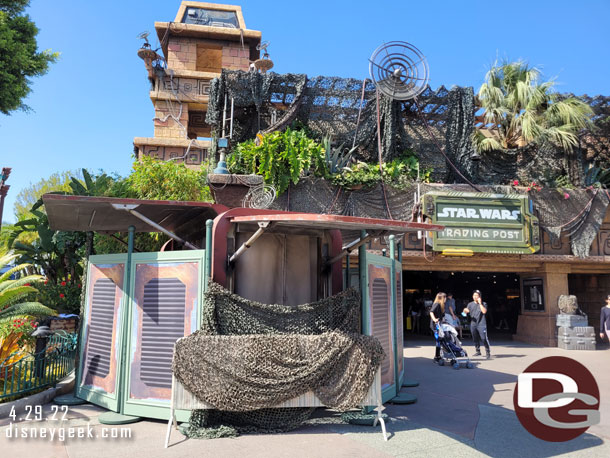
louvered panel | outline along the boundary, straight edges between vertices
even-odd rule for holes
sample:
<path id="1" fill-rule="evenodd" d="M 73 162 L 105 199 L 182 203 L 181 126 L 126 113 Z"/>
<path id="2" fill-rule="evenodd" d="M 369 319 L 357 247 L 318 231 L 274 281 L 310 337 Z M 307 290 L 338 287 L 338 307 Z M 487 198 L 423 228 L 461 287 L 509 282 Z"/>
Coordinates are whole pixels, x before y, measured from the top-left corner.
<path id="1" fill-rule="evenodd" d="M 397 334 L 397 351 L 398 373 L 400 374 L 403 370 L 403 360 L 404 338 L 404 328 L 403 307 L 402 280 L 402 272 L 398 271 L 396 274 L 396 312 Z"/>
<path id="2" fill-rule="evenodd" d="M 380 341 L 386 355 L 382 363 L 381 370 L 382 378 L 388 374 L 391 368 L 392 353 L 392 348 L 389 318 L 388 314 L 390 301 L 389 301 L 387 284 L 384 278 L 375 278 L 372 283 L 371 293 L 372 295 L 372 335 Z"/>
<path id="3" fill-rule="evenodd" d="M 154 278 L 145 285 L 142 308 L 143 309 L 140 378 L 149 387 L 164 388 L 171 388 L 171 364 L 174 344 L 176 340 L 184 336 L 184 329 L 186 293 L 186 287 L 178 278 Z"/>
<path id="4" fill-rule="evenodd" d="M 101 278 L 94 283 L 93 292 L 91 303 L 91 317 L 88 334 L 86 359 L 88 375 L 93 376 L 104 377 L 108 375 L 110 368 L 110 361 L 112 344 L 115 300 L 116 298 L 116 284 L 109 278 Z"/>

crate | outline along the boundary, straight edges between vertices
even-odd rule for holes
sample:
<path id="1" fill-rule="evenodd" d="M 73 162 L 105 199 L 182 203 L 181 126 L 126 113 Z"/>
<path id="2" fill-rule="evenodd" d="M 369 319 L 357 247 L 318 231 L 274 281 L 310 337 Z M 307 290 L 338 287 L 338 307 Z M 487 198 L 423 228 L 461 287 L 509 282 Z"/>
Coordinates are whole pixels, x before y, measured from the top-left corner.
<path id="1" fill-rule="evenodd" d="M 556 317 L 556 325 L 559 327 L 584 327 L 588 326 L 588 320 L 587 316 L 580 315 L 576 315 L 558 314 Z"/>
<path id="2" fill-rule="evenodd" d="M 558 338 L 570 337 L 589 338 L 595 338 L 596 336 L 595 332 L 594 327 L 590 326 L 566 327 L 563 326 L 558 328 Z"/>
<path id="3" fill-rule="evenodd" d="M 596 342 L 595 337 L 564 337 L 560 336 L 558 339 L 558 347 L 567 350 L 596 350 Z"/>

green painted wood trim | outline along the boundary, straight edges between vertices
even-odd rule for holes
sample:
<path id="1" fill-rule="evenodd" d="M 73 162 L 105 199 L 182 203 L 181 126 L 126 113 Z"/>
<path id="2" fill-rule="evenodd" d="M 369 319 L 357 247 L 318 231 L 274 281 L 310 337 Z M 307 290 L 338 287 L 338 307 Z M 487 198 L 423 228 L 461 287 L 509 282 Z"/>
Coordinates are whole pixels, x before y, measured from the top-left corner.
<path id="1" fill-rule="evenodd" d="M 195 312 L 197 329 L 201 328 L 202 312 L 202 299 L 205 286 L 205 264 L 207 256 L 207 250 L 187 250 L 181 251 L 138 253 L 132 255 L 129 285 L 128 321 L 127 330 L 121 342 L 126 351 L 125 360 L 125 374 L 121 380 L 122 392 L 126 393 L 121 405 L 123 414 L 150 418 L 169 419 L 170 400 L 136 399 L 130 397 L 131 367 L 131 352 L 134 344 L 132 334 L 135 303 L 135 290 L 136 268 L 137 264 L 150 263 L 175 263 L 196 262 L 198 266 L 198 296 L 199 300 L 197 306 L 200 309 Z M 188 421 L 190 411 L 179 411 L 178 421 Z"/>
<path id="2" fill-rule="evenodd" d="M 124 345 L 125 339 L 129 337 L 129 333 L 131 318 L 132 290 L 131 292 L 132 279 L 131 281 L 133 251 L 135 234 L 135 226 L 129 226 L 128 231 L 128 246 L 127 259 L 125 269 L 125 279 L 123 287 L 123 304 L 121 316 L 121 337 L 119 341 L 121 343 L 120 360 L 118 364 L 118 388 L 117 397 L 119 413 L 124 414 L 125 387 L 124 380 L 126 378 L 127 370 L 126 366 L 127 362 L 127 345 Z"/>

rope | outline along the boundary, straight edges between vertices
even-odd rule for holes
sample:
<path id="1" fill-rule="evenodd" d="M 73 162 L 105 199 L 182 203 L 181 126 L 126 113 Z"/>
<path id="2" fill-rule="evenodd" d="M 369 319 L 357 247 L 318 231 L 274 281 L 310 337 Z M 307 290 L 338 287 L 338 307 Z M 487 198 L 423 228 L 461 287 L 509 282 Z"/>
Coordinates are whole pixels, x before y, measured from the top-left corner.
<path id="1" fill-rule="evenodd" d="M 384 198 L 386 212 L 388 215 L 390 220 L 393 220 L 393 218 L 390 210 L 383 178 L 382 152 L 381 145 L 381 140 L 380 117 L 380 107 L 379 92 L 376 87 L 376 105 L 377 127 L 378 153 L 379 166 L 380 170 L 381 185 Z"/>
<path id="2" fill-rule="evenodd" d="M 597 195 L 599 191 L 599 187 L 594 193 L 590 200 L 589 201 L 585 206 L 576 216 L 566 223 L 557 227 L 561 228 L 560 229 L 565 227 L 569 225 L 579 218 L 584 212 L 588 210 L 590 211 L 593 201 Z M 608 191 L 605 192 L 608 194 Z M 608 196 L 609 198 L 610 200 L 610 196 Z"/>
<path id="3" fill-rule="evenodd" d="M 355 131 L 352 147 L 352 150 L 355 146 L 360 123 L 362 110 L 364 102 L 365 89 L 367 78 L 364 78 L 362 86 L 361 97 L 358 114 Z"/>

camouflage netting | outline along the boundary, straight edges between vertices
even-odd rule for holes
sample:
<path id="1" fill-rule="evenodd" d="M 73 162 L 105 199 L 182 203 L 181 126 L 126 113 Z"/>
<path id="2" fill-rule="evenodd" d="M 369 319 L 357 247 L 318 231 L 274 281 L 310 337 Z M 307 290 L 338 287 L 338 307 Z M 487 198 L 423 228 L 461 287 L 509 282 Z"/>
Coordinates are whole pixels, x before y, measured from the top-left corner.
<path id="1" fill-rule="evenodd" d="M 338 332 L 329 332 L 317 335 L 290 334 L 276 335 L 242 335 L 210 336 L 200 330 L 178 341 L 175 346 L 173 370 L 177 379 L 200 400 L 220 410 L 238 412 L 267 408 L 312 391 L 327 407 L 342 410 L 358 407 L 365 397 L 384 356 L 382 346 L 376 338 L 360 334 L 349 334 Z"/>
<path id="2" fill-rule="evenodd" d="M 209 335 L 285 334 L 320 334 L 325 332 L 340 331 L 347 333 L 357 333 L 360 329 L 360 297 L 359 292 L 352 288 L 326 299 L 312 303 L 294 306 L 288 306 L 273 304 L 266 304 L 248 300 L 230 292 L 214 282 L 210 282 L 204 298 L 204 313 L 201 331 Z"/>
<path id="3" fill-rule="evenodd" d="M 302 180 L 273 202 L 272 208 L 299 212 L 320 213 L 376 218 L 387 218 L 408 221 L 412 220 L 412 214 L 417 188 L 416 182 L 405 189 L 396 189 L 386 185 L 384 193 L 380 185 L 365 190 L 349 191 L 330 185 L 326 180 L 309 178 Z M 538 191 L 532 191 L 528 193 L 540 222 L 540 227 L 552 237 L 558 237 L 563 230 L 570 235 L 571 245 L 573 254 L 580 257 L 588 256 L 591 245 L 600 227 L 610 200 L 605 190 L 597 190 L 577 189 L 569 191 L 569 200 L 562 193 L 552 189 L 542 189 Z M 456 184 L 448 185 L 420 184 L 420 195 L 433 191 L 473 192 L 469 185 Z M 516 194 L 523 191 L 510 186 L 478 186 L 483 193 Z M 359 234 L 344 234 L 344 238 L 355 237 Z"/>
<path id="4" fill-rule="evenodd" d="M 246 432 L 272 432 L 287 431 L 300 426 L 314 410 L 310 408 L 273 409 L 268 407 L 312 390 L 328 406 L 344 409 L 356 406 L 365 395 L 384 356 L 382 348 L 377 339 L 357 334 L 360 328 L 360 297 L 358 292 L 352 289 L 323 300 L 294 307 L 250 301 L 233 294 L 211 281 L 204 297 L 204 322 L 201 330 L 177 343 L 173 369 L 177 378 L 202 401 L 215 406 L 220 410 L 194 410 L 187 428 L 182 431 L 189 437 L 208 438 L 232 436 Z"/>
<path id="5" fill-rule="evenodd" d="M 484 153 L 480 161 L 471 160 L 474 150 L 471 139 L 474 128 L 476 107 L 473 87 L 454 87 L 449 90 L 441 86 L 435 91 L 428 87 L 416 100 L 401 102 L 380 96 L 380 123 L 382 134 L 382 156 L 385 161 L 398 157 L 407 148 L 418 154 L 422 168 L 433 168 L 432 180 L 446 183 L 462 182 L 438 149 L 442 148 L 448 157 L 469 180 L 478 184 L 506 184 L 515 179 L 548 183 L 561 176 L 569 177 L 570 182 L 578 186 L 583 184 L 583 172 L 591 164 L 610 167 L 610 98 L 580 96 L 594 110 L 594 128 L 580 133 L 580 148 L 568 153 L 550 144 L 504 151 Z M 307 79 L 306 75 L 244 72 L 223 70 L 222 76 L 212 81 L 206 121 L 220 134 L 225 96 L 233 97 L 235 103 L 233 143 L 251 139 L 260 131 L 266 132 L 284 128 L 296 119 L 318 136 L 332 135 L 334 142 L 350 147 L 354 141 L 358 148 L 355 158 L 367 161 L 377 161 L 377 118 L 375 85 L 367 79 L 364 89 L 364 98 L 361 105 L 362 81 L 353 79 L 321 76 Z M 361 119 L 357 123 L 359 108 L 362 108 Z"/>

